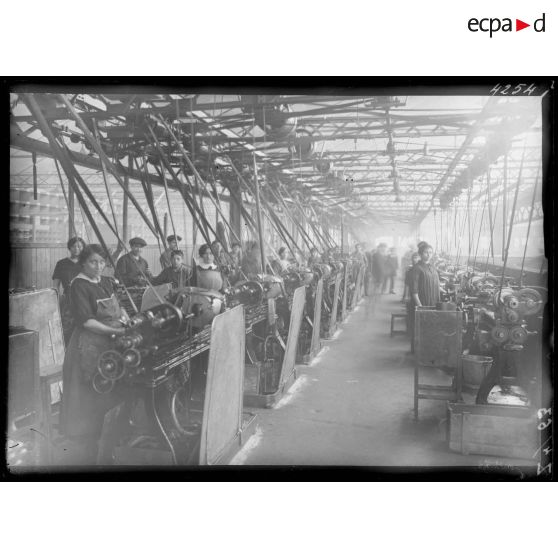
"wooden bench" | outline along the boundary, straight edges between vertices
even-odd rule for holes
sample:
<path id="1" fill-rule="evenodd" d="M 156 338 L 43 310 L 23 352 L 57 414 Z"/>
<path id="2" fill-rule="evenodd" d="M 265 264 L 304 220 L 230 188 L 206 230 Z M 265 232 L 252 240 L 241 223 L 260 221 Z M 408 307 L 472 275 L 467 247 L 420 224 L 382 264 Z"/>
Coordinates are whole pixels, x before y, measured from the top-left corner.
<path id="1" fill-rule="evenodd" d="M 391 316 L 391 320 L 390 337 L 393 337 L 394 335 L 399 333 L 403 334 L 407 333 L 407 314 L 405 313 L 392 313 Z M 398 319 L 404 319 L 405 321 L 405 329 L 403 330 L 396 330 L 394 326 L 395 326 L 395 320 Z"/>

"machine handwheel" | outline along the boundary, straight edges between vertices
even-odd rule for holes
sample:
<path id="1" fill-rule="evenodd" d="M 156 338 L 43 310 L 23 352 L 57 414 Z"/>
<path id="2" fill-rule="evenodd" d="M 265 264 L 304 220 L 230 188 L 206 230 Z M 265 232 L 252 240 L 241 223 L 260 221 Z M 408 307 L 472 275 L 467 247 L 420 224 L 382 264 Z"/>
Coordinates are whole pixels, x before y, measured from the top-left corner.
<path id="1" fill-rule="evenodd" d="M 142 359 L 141 354 L 137 349 L 132 348 L 126 350 L 123 355 L 123 360 L 126 368 L 134 368 L 138 367 L 141 363 Z"/>
<path id="2" fill-rule="evenodd" d="M 518 293 L 518 297 L 521 303 L 523 303 L 524 309 L 524 314 L 529 315 L 534 315 L 538 313 L 541 309 L 543 302 L 540 294 L 534 289 L 526 288 L 522 288 Z"/>
<path id="3" fill-rule="evenodd" d="M 158 321 L 158 319 L 162 319 L 162 324 L 157 326 L 162 333 L 167 333 L 177 331 L 180 327 L 183 317 L 182 311 L 177 306 L 170 304 L 164 304 L 151 309 L 151 310 L 155 315 L 153 322 L 154 326 Z"/>
<path id="4" fill-rule="evenodd" d="M 491 338 L 497 343 L 501 344 L 506 342 L 509 338 L 509 332 L 508 328 L 501 326 L 494 326 L 491 331 Z"/>
<path id="5" fill-rule="evenodd" d="M 120 353 L 113 350 L 108 350 L 101 354 L 98 361 L 97 368 L 101 377 L 108 381 L 115 381 L 121 378 L 125 374 L 124 366 L 124 362 Z"/>
<path id="6" fill-rule="evenodd" d="M 504 306 L 504 302 L 507 296 L 513 297 L 514 291 L 510 288 L 505 287 L 503 288 L 498 288 L 495 292 L 493 298 L 493 302 L 496 307 L 500 307 Z"/>
<path id="7" fill-rule="evenodd" d="M 93 389 L 98 393 L 102 395 L 111 392 L 115 385 L 115 381 L 106 379 L 99 373 L 93 377 L 92 382 Z"/>
<path id="8" fill-rule="evenodd" d="M 524 345 L 527 340 L 528 335 L 526 330 L 520 326 L 514 326 L 510 331 L 509 337 L 512 343 L 520 345 Z"/>
<path id="9" fill-rule="evenodd" d="M 292 295 L 296 289 L 298 287 L 302 284 L 302 280 L 300 276 L 297 272 L 291 271 L 283 274 L 282 277 L 286 289 L 288 293 Z"/>

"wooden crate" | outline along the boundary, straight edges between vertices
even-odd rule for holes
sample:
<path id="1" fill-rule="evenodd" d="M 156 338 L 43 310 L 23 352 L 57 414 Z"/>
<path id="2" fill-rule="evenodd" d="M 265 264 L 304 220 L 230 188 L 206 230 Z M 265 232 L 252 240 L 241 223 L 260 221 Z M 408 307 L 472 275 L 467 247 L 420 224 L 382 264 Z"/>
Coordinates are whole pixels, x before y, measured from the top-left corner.
<path id="1" fill-rule="evenodd" d="M 65 353 L 57 292 L 53 289 L 43 289 L 9 295 L 9 325 L 15 327 L 22 327 L 39 332 L 39 363 L 41 375 L 43 375 L 43 369 L 57 365 L 61 368 L 64 360 Z"/>
<path id="2" fill-rule="evenodd" d="M 450 449 L 463 454 L 476 454 L 529 459 L 533 459 L 539 444 L 539 432 L 537 428 L 537 421 L 536 412 L 527 407 L 496 405 L 476 405 L 448 402 L 448 440 Z"/>
<path id="3" fill-rule="evenodd" d="M 414 378 L 414 418 L 418 421 L 419 399 L 430 399 L 456 401 L 461 400 L 462 384 L 462 363 L 461 359 L 462 345 L 463 315 L 461 311 L 441 311 L 431 307 L 418 307 L 415 311 L 414 347 L 415 353 Z M 453 378 L 450 386 L 444 384 L 440 385 L 425 384 L 420 382 L 420 371 L 422 367 L 431 367 L 453 372 Z"/>

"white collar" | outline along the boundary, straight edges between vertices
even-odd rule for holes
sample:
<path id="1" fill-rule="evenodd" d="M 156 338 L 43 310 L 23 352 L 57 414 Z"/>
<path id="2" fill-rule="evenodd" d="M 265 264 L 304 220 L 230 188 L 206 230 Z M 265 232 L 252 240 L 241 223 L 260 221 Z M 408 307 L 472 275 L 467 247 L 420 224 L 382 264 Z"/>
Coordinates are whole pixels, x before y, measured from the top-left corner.
<path id="1" fill-rule="evenodd" d="M 81 272 L 71 281 L 70 285 L 74 280 L 79 278 L 84 279 L 94 284 L 100 284 L 101 280 L 101 278 L 99 278 L 99 281 L 96 281 L 92 279 L 88 276 L 82 272 Z"/>
<path id="2" fill-rule="evenodd" d="M 201 269 L 208 270 L 215 270 L 219 269 L 217 267 L 214 263 L 205 264 L 204 262 L 199 262 L 198 265 Z"/>

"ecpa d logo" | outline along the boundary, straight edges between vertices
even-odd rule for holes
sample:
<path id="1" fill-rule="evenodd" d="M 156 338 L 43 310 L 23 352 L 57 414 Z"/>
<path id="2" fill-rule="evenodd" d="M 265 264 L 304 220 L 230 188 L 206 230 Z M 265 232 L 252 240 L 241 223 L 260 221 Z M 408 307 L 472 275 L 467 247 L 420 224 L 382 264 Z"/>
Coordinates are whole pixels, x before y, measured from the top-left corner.
<path id="1" fill-rule="evenodd" d="M 529 27 L 532 27 L 535 32 L 545 32 L 545 13 L 543 13 L 541 17 L 535 20 L 532 25 L 516 18 L 515 21 L 515 29 L 512 22 L 513 18 L 480 18 L 482 19 L 472 18 L 468 20 L 468 29 L 472 32 L 488 32 L 491 39 L 493 34 L 499 32 L 507 32 L 520 31 Z"/>

